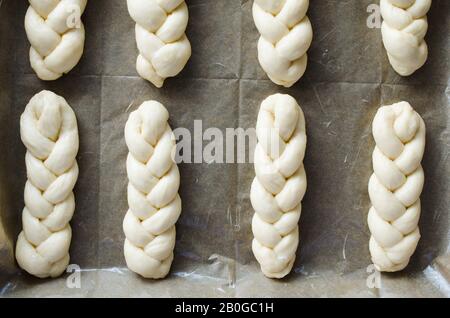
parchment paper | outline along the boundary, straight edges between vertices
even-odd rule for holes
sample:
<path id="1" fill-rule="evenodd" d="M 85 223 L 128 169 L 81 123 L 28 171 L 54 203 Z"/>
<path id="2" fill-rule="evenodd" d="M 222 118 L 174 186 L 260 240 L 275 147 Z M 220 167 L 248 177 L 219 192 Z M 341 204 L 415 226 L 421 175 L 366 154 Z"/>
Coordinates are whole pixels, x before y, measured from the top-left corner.
<path id="1" fill-rule="evenodd" d="M 383 49 L 379 30 L 366 27 L 367 8 L 374 0 L 311 0 L 309 14 L 314 30 L 314 41 L 309 53 L 309 66 L 303 79 L 290 89 L 280 88 L 267 79 L 256 58 L 256 44 L 259 36 L 251 16 L 252 0 L 188 0 L 190 17 L 187 33 L 193 48 L 193 55 L 184 71 L 177 77 L 166 81 L 164 88 L 157 89 L 137 76 L 134 65 L 137 54 L 134 36 L 134 23 L 129 16 L 125 0 L 90 0 L 83 18 L 86 29 L 85 53 L 78 66 L 68 75 L 54 82 L 40 82 L 29 66 L 28 54 L 29 44 L 22 24 L 28 4 L 25 0 L 2 0 L 0 7 L 0 295 L 4 297 L 82 296 L 183 297 L 450 297 L 449 207 L 450 173 L 450 106 L 449 101 L 450 1 L 434 0 L 429 16 L 430 29 L 426 38 L 431 52 L 427 64 L 413 76 L 401 79 L 390 67 Z M 127 270 L 124 262 L 122 221 L 127 209 L 125 160 L 127 151 L 123 136 L 123 129 L 129 113 L 145 100 L 156 99 L 169 108 L 171 128 L 184 127 L 192 131 L 194 120 L 202 119 L 204 128 L 215 127 L 221 129 L 254 127 L 261 100 L 276 92 L 289 93 L 298 100 L 306 116 L 308 143 L 305 161 L 308 183 L 300 224 L 300 244 L 293 273 L 279 282 L 265 278 L 251 252 L 251 218 L 253 214 L 249 199 L 250 184 L 254 176 L 253 164 L 180 164 L 183 211 L 177 226 L 177 241 L 171 274 L 164 280 L 155 281 L 142 279 Z M 25 148 L 20 141 L 19 118 L 30 98 L 43 89 L 49 89 L 65 97 L 77 114 L 81 144 L 78 159 L 80 174 L 75 190 L 76 210 L 72 223 L 73 237 L 70 251 L 71 263 L 81 267 L 81 288 L 69 289 L 66 284 L 67 274 L 57 279 L 36 279 L 19 270 L 13 259 L 13 248 L 20 229 L 25 178 Z M 381 289 L 370 289 L 365 282 L 370 274 L 365 271 L 371 263 L 368 249 L 369 233 L 365 219 L 370 205 L 367 190 L 367 182 L 372 171 L 371 159 L 374 143 L 371 134 L 371 123 L 378 106 L 407 99 L 423 117 L 427 125 L 427 145 L 423 164 L 426 175 L 425 189 L 422 195 L 421 240 L 409 266 L 401 273 L 381 275 Z"/>

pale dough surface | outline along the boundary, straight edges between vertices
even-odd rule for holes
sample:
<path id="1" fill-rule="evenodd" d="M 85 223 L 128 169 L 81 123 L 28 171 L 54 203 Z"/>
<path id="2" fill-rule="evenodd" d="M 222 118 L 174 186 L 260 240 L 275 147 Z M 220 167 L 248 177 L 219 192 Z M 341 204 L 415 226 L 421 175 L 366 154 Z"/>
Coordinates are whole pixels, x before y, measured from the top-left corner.
<path id="1" fill-rule="evenodd" d="M 169 272 L 173 258 L 173 252 L 176 236 L 175 225 L 181 213 L 181 201 L 178 191 L 180 183 L 180 176 L 178 168 L 172 156 L 175 152 L 176 142 L 172 131 L 168 123 L 169 113 L 163 105 L 155 101 L 146 101 L 137 110 L 131 113 L 125 127 L 125 140 L 129 150 L 126 165 L 129 182 L 128 187 L 128 199 L 129 209 L 123 221 L 123 229 L 126 236 L 124 251 L 126 261 L 128 268 L 146 278 L 152 278 L 156 279 L 165 277 Z"/>
<path id="2" fill-rule="evenodd" d="M 387 51 L 390 63 L 397 73 L 403 76 L 409 76 L 424 65 L 428 57 L 428 48 L 424 38 L 428 29 L 427 13 L 431 6 L 432 0 L 381 0 L 380 4 L 381 12 L 383 18 L 382 29 L 382 36 L 384 45 Z"/>
<path id="3" fill-rule="evenodd" d="M 370 179 L 368 189 L 372 206 L 368 215 L 368 223 L 371 234 L 369 245 L 373 263 L 379 271 L 393 272 L 401 270 L 407 266 L 420 238 L 420 234 L 418 224 L 421 210 L 420 197 L 424 183 L 424 173 L 421 163 L 425 147 L 426 130 L 424 121 L 406 101 L 388 106 L 380 107 L 373 121 L 373 134 L 376 144 L 373 154 L 373 164 L 374 172 Z"/>
<path id="4" fill-rule="evenodd" d="M 129 14 L 136 23 L 135 32 L 136 40 L 139 52 L 136 64 L 137 71 L 141 77 L 149 81 L 159 88 L 163 86 L 164 80 L 169 77 L 174 77 L 183 70 L 191 55 L 191 45 L 185 33 L 189 17 L 188 8 L 184 0 L 127 0 Z"/>
<path id="5" fill-rule="evenodd" d="M 30 5 L 26 13 L 25 20 L 25 28 L 27 36 L 31 46 L 29 55 L 31 66 L 40 79 L 49 81 L 57 79 L 71 70 L 77 65 L 84 51 L 85 33 L 84 25 L 81 20 L 81 15 L 84 11 L 88 0 L 29 0 Z"/>
<path id="6" fill-rule="evenodd" d="M 313 33 L 311 24 L 309 19 L 306 15 L 309 5 L 309 0 L 254 0 L 253 7 L 253 17 L 256 27 L 261 35 L 258 42 L 258 58 L 261 66 L 273 82 L 286 87 L 290 87 L 296 83 L 303 75 L 307 66 L 307 51 L 312 43 Z"/>
<path id="7" fill-rule="evenodd" d="M 303 164 L 307 139 L 305 129 L 305 119 L 302 111 L 295 99 L 288 95 L 275 94 L 264 100 L 259 111 L 256 129 L 258 141 L 255 151 L 254 160 L 256 176 L 251 186 L 250 199 L 255 212 L 252 222 L 252 229 L 254 236 L 252 247 L 253 253 L 260 264 L 262 272 L 269 278 L 282 278 L 290 272 L 294 264 L 299 238 L 298 222 L 301 214 L 301 202 L 306 191 L 307 185 L 306 173 Z"/>
<path id="8" fill-rule="evenodd" d="M 49 91 L 42 91 L 33 97 L 30 101 L 21 117 L 20 124 L 21 138 L 27 149 L 25 160 L 27 171 L 27 180 L 24 193 L 25 206 L 22 216 L 23 229 L 18 238 L 16 249 L 16 258 L 19 266 L 31 274 L 41 278 L 58 276 L 63 273 L 69 262 L 69 248 L 72 234 L 69 222 L 74 214 L 75 204 L 73 189 L 78 177 L 78 166 L 76 160 L 79 144 L 79 138 L 76 118 L 74 112 L 63 98 Z"/>

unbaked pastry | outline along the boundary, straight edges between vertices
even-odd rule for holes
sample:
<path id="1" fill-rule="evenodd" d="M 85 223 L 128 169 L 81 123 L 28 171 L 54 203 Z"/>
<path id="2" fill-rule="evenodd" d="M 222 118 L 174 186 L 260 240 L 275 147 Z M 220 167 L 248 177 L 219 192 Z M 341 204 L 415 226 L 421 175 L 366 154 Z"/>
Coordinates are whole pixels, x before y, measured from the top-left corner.
<path id="1" fill-rule="evenodd" d="M 146 101 L 137 110 L 131 113 L 125 127 L 125 140 L 129 150 L 126 165 L 129 182 L 128 187 L 128 199 L 129 209 L 123 221 L 123 227 L 126 237 L 124 247 L 124 252 L 127 265 L 130 269 L 146 278 L 152 278 L 156 279 L 165 277 L 169 272 L 173 258 L 173 253 L 176 235 L 175 224 L 181 214 L 181 201 L 178 191 L 180 183 L 180 176 L 178 168 L 172 157 L 176 146 L 174 135 L 168 123 L 169 113 L 163 105 L 155 101 Z"/>
<path id="2" fill-rule="evenodd" d="M 372 235 L 369 245 L 373 263 L 379 271 L 393 272 L 401 270 L 406 267 L 417 246 L 420 236 L 418 225 L 421 210 L 420 197 L 424 183 L 424 172 L 421 165 L 421 161 L 424 153 L 426 128 L 424 121 L 406 101 L 388 106 L 380 107 L 373 121 L 373 134 L 376 144 L 373 154 L 373 163 L 374 173 L 370 179 L 368 189 L 372 206 L 368 215 L 368 224 Z"/>
<path id="3" fill-rule="evenodd" d="M 431 0 L 381 0 L 381 13 L 384 20 L 382 24 L 382 36 L 384 45 L 387 51 L 390 63 L 397 73 L 403 76 L 409 76 L 424 65 L 428 56 L 428 48 L 424 38 L 428 30 L 427 13 L 431 6 Z"/>
<path id="4" fill-rule="evenodd" d="M 33 97 L 30 101 L 21 117 L 20 124 L 21 138 L 27 149 L 25 158 L 27 171 L 27 180 L 24 193 L 25 206 L 22 216 L 23 231 L 19 235 L 16 247 L 16 258 L 19 266 L 31 274 L 40 278 L 51 277 L 57 277 L 63 273 L 69 262 L 69 249 L 72 232 L 69 223 L 74 213 L 75 205 L 73 189 L 78 177 L 78 166 L 76 160 L 79 144 L 77 122 L 74 112 L 63 98 L 49 91 L 42 91 Z"/>
<path id="5" fill-rule="evenodd" d="M 71 70 L 77 65 L 83 53 L 85 38 L 85 31 L 84 26 L 81 20 L 81 16 L 85 9 L 88 0 L 29 0 L 30 5 L 25 17 L 25 28 L 28 39 L 31 43 L 30 54 L 29 52 L 31 66 L 40 79 L 49 81 L 57 79 Z"/>
<path id="6" fill-rule="evenodd" d="M 252 229 L 254 236 L 252 247 L 253 253 L 260 264 L 262 272 L 269 278 L 282 278 L 290 272 L 294 264 L 299 238 L 298 222 L 301 214 L 301 202 L 305 193 L 307 185 L 306 175 L 303 163 L 307 139 L 305 129 L 305 119 L 302 111 L 295 99 L 288 95 L 275 94 L 263 101 L 259 112 L 256 129 L 258 143 L 255 150 L 254 161 L 256 176 L 251 187 L 250 199 L 255 212 L 252 222 Z"/>
<path id="7" fill-rule="evenodd" d="M 188 8 L 184 0 L 127 0 L 128 8 L 129 13 L 136 23 L 135 31 L 136 35 L 136 40 L 139 52 L 136 65 L 137 71 L 141 77 L 149 81 L 159 88 L 163 86 L 164 80 L 169 77 L 174 77 L 183 70 L 191 55 L 191 45 L 185 34 L 189 16 L 188 12 Z"/>
<path id="8" fill-rule="evenodd" d="M 258 58 L 262 67 L 272 81 L 277 84 L 286 87 L 290 87 L 296 83 L 303 75 L 307 66 L 307 51 L 311 44 L 313 36 L 312 26 L 309 19 L 306 15 L 309 5 L 309 0 L 254 0 L 253 7 L 253 16 L 255 24 L 261 36 L 258 42 Z"/>

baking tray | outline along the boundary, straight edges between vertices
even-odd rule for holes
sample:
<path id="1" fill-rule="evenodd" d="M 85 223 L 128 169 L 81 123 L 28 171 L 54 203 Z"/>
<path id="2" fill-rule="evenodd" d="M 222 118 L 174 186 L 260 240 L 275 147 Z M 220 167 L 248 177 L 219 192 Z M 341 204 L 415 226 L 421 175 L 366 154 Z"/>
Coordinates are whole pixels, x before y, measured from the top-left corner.
<path id="1" fill-rule="evenodd" d="M 450 49 L 450 1 L 434 0 L 429 15 L 430 28 L 427 36 L 430 52 L 428 63 L 411 77 L 401 78 L 391 69 L 382 45 L 380 30 L 367 28 L 368 8 L 373 0 L 311 0 L 309 14 L 314 30 L 314 40 L 309 53 L 309 64 L 304 77 L 290 89 L 281 88 L 270 82 L 258 64 L 256 46 L 259 35 L 253 23 L 250 0 L 187 0 L 190 16 L 187 34 L 193 47 L 193 55 L 184 71 L 175 78 L 168 79 L 160 90 L 137 76 L 135 65 L 137 51 L 134 36 L 134 25 L 123 0 L 90 0 L 83 17 L 86 29 L 85 53 L 77 67 L 68 75 L 54 82 L 40 82 L 29 66 L 28 53 L 29 45 L 22 25 L 28 2 L 24 0 L 2 0 L 0 6 L 0 294 L 4 297 L 80 296 L 85 297 L 131 296 L 138 297 L 450 297 L 450 261 L 449 243 L 450 125 L 449 55 Z M 154 99 L 163 103 L 169 111 L 171 128 L 184 127 L 194 132 L 194 120 L 201 120 L 203 128 L 254 128 L 261 100 L 277 92 L 290 94 L 296 98 L 304 111 L 307 125 L 308 145 L 305 161 L 308 183 L 300 224 L 300 243 L 294 268 L 288 277 L 280 281 L 264 278 L 251 251 L 251 220 L 253 213 L 249 198 L 250 185 L 254 176 L 253 164 L 180 163 L 183 210 L 177 226 L 175 257 L 170 275 L 164 280 L 145 280 L 127 270 L 123 254 L 122 220 L 127 210 L 125 161 L 127 153 L 123 131 L 129 113 L 145 100 Z M 14 261 L 13 248 L 21 226 L 25 172 L 25 148 L 20 141 L 19 118 L 30 98 L 42 89 L 49 89 L 66 98 L 78 117 L 80 148 L 78 156 L 80 175 L 75 189 L 76 211 L 72 221 L 73 237 L 70 251 L 71 263 L 80 267 L 80 285 L 70 284 L 71 273 L 56 279 L 37 279 L 21 271 Z M 374 144 L 371 134 L 371 122 L 379 105 L 408 100 L 427 123 L 427 144 L 423 164 L 426 176 L 426 184 L 422 195 L 421 240 L 409 266 L 400 273 L 381 275 L 381 288 L 370 288 L 371 272 L 368 244 L 370 235 L 366 221 L 370 203 L 367 190 Z"/>

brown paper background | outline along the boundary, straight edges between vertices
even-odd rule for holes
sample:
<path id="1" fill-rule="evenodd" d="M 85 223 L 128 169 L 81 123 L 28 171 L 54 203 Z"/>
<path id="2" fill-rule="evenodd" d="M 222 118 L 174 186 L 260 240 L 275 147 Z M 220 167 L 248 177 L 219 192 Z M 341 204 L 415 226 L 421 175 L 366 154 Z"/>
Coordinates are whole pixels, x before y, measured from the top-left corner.
<path id="1" fill-rule="evenodd" d="M 193 55 L 184 71 L 176 78 L 168 79 L 162 89 L 157 89 L 137 76 L 134 65 L 137 54 L 134 36 L 134 23 L 129 16 L 125 0 L 90 0 L 83 17 L 86 29 L 85 53 L 77 67 L 68 75 L 54 82 L 39 81 L 29 66 L 28 54 L 29 44 L 22 24 L 28 3 L 24 0 L 2 0 L 0 7 L 0 297 L 42 296 L 231 297 L 450 297 L 449 217 L 450 167 L 450 106 L 449 99 L 450 3 L 445 0 L 434 0 L 429 16 L 430 29 L 426 38 L 431 52 L 427 64 L 411 77 L 401 78 L 391 69 L 382 46 L 380 30 L 366 28 L 367 8 L 373 0 L 311 0 L 309 14 L 314 30 L 314 41 L 309 52 L 309 64 L 305 76 L 291 89 L 280 88 L 267 79 L 256 58 L 256 44 L 259 36 L 251 16 L 252 0 L 188 0 L 190 17 L 187 33 L 193 48 Z M 177 226 L 177 242 L 172 270 L 167 278 L 159 281 L 145 280 L 128 271 L 124 263 L 122 221 L 127 208 L 125 159 L 127 151 L 122 132 L 129 113 L 147 99 L 159 100 L 169 109 L 171 128 L 184 127 L 192 131 L 194 120 L 202 119 L 204 128 L 215 127 L 221 129 L 254 127 L 261 100 L 276 92 L 289 93 L 298 100 L 306 116 L 308 145 L 305 161 L 308 183 L 300 225 L 300 244 L 294 269 L 287 278 L 277 281 L 264 278 L 251 251 L 251 219 L 253 212 L 249 200 L 249 188 L 254 175 L 252 164 L 180 164 L 183 211 Z M 65 97 L 78 116 L 80 149 L 77 159 L 81 170 L 75 192 L 77 206 L 72 225 L 71 263 L 81 266 L 81 289 L 69 289 L 66 285 L 67 274 L 57 279 L 36 279 L 18 269 L 13 257 L 13 248 L 20 229 L 24 186 L 26 178 L 24 159 L 25 149 L 20 140 L 19 118 L 30 98 L 44 88 Z M 371 172 L 371 154 L 374 144 L 371 135 L 371 122 L 378 106 L 407 99 L 423 117 L 427 125 L 427 145 L 423 164 L 426 175 L 425 189 L 422 195 L 421 240 L 409 266 L 399 274 L 382 274 L 382 289 L 368 289 L 366 267 L 371 264 L 368 248 L 369 233 L 365 219 L 370 205 L 366 186 Z"/>

